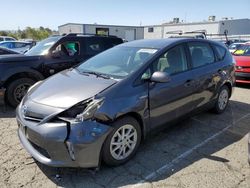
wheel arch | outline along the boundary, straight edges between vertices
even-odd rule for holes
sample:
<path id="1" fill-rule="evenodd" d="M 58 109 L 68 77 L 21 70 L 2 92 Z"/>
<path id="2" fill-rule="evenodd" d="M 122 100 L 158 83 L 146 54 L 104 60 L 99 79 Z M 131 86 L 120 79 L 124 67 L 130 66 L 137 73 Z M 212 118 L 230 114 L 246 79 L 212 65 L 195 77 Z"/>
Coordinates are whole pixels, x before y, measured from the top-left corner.
<path id="1" fill-rule="evenodd" d="M 226 82 L 221 86 L 224 87 L 222 86 L 227 86 L 229 90 L 229 97 L 231 97 L 232 93 L 233 87 L 231 82 L 228 81 Z"/>
<path id="2" fill-rule="evenodd" d="M 4 87 L 7 87 L 12 81 L 22 78 L 29 78 L 34 80 L 37 81 L 44 79 L 43 74 L 42 76 L 39 72 L 35 71 L 25 71 L 21 72 L 17 72 L 13 74 L 7 79 L 6 80 L 4 84 Z"/>
<path id="3" fill-rule="evenodd" d="M 146 130 L 147 130 L 145 126 L 145 124 L 143 120 L 143 119 L 139 113 L 135 112 L 129 112 L 124 114 L 123 114 L 114 119 L 114 121 L 115 121 L 122 118 L 127 117 L 131 117 L 133 118 L 138 122 L 141 129 L 141 139 L 144 140 L 145 140 L 146 136 Z"/>

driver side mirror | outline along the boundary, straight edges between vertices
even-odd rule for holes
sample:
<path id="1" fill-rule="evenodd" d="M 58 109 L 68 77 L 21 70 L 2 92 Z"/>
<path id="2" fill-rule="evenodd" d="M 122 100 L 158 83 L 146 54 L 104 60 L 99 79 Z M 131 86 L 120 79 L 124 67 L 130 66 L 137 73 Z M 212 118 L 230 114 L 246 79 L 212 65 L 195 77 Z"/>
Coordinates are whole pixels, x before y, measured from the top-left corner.
<path id="1" fill-rule="evenodd" d="M 53 50 L 51 54 L 53 58 L 60 58 L 61 54 L 60 56 L 60 51 L 58 50 Z"/>
<path id="2" fill-rule="evenodd" d="M 171 79 L 170 78 L 169 74 L 165 72 L 157 71 L 158 72 L 154 72 L 150 79 L 151 82 L 161 83 L 165 83 L 170 82 Z"/>

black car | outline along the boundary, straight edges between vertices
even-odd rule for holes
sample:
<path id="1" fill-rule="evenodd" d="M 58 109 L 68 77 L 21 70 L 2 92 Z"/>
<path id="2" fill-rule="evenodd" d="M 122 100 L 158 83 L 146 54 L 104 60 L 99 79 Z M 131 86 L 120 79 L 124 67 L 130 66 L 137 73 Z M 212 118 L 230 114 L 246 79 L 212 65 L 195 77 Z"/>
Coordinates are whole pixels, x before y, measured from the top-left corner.
<path id="1" fill-rule="evenodd" d="M 142 139 L 153 130 L 162 126 L 166 127 L 172 121 L 206 107 L 212 108 L 217 113 L 223 113 L 227 106 L 235 84 L 234 69 L 234 61 L 230 53 L 225 46 L 219 43 L 202 39 L 178 39 L 141 40 L 125 43 L 99 54 L 76 67 L 59 73 L 32 86 L 20 104 L 17 109 L 18 134 L 21 142 L 26 150 L 37 160 L 47 165 L 54 166 L 89 167 L 97 167 L 102 159 L 109 165 L 119 165 L 129 160 L 136 152 Z"/>
<path id="2" fill-rule="evenodd" d="M 114 36 L 83 35 L 77 34 L 69 34 L 65 36 L 52 36 L 40 42 L 23 55 L 22 54 L 9 56 L 4 55 L 0 56 L 0 100 L 4 100 L 14 107 L 18 105 L 30 86 L 34 84 L 36 81 L 44 79 L 56 73 L 69 68 L 75 66 L 80 62 L 84 61 L 105 50 L 123 42 L 122 39 Z"/>
<path id="3" fill-rule="evenodd" d="M 5 55 L 16 54 L 20 54 L 17 52 L 4 47 L 0 47 L 0 55 Z"/>

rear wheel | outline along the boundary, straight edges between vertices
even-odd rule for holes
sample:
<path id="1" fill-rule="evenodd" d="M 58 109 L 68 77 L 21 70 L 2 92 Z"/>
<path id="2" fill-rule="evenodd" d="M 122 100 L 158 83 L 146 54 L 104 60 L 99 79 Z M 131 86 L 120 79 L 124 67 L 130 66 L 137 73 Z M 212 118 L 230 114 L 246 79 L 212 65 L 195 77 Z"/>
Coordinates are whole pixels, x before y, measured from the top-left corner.
<path id="1" fill-rule="evenodd" d="M 139 124 L 134 118 L 130 117 L 124 117 L 124 118 L 117 120 L 114 124 L 114 128 L 107 138 L 104 144 L 103 149 L 103 159 L 106 164 L 113 166 L 119 165 L 124 163 L 131 159 L 135 154 L 139 146 L 141 139 L 141 129 Z"/>
<path id="2" fill-rule="evenodd" d="M 224 85 L 220 90 L 219 95 L 216 102 L 214 109 L 214 112 L 219 114 L 224 112 L 228 104 L 229 100 L 229 90 L 228 86 Z"/>
<path id="3" fill-rule="evenodd" d="M 7 88 L 6 93 L 6 99 L 7 101 L 11 106 L 16 107 L 21 101 L 24 96 L 27 92 L 30 86 L 32 86 L 36 81 L 33 80 L 29 78 L 21 78 L 16 80 L 15 80 L 10 83 Z"/>

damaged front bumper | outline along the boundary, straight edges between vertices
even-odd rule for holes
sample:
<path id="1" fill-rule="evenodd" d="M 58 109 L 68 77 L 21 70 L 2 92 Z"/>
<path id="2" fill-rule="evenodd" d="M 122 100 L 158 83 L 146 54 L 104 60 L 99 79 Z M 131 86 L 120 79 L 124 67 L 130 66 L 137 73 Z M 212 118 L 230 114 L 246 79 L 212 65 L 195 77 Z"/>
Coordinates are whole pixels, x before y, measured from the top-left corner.
<path id="1" fill-rule="evenodd" d="M 81 167 L 85 168 L 98 167 L 99 165 L 101 149 L 104 142 L 107 136 L 111 130 L 110 126 L 93 121 L 77 122 L 72 123 L 64 121 L 58 121 L 40 124 L 34 121 L 28 121 L 24 119 L 21 115 L 21 110 L 18 106 L 17 113 L 18 132 L 19 138 L 24 148 L 39 162 L 49 166 L 60 167 Z"/>

